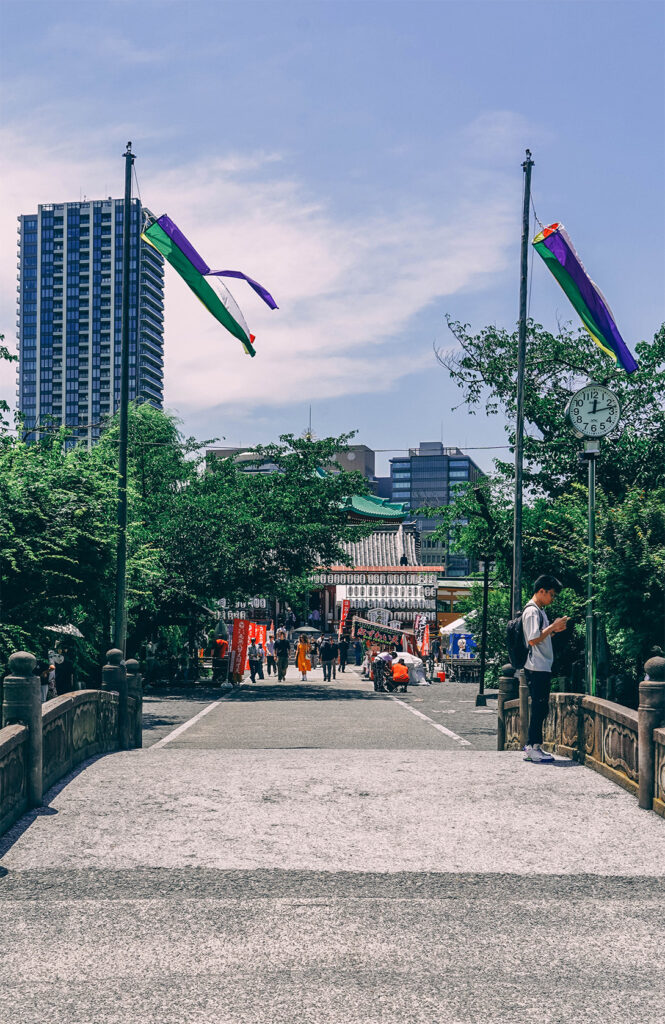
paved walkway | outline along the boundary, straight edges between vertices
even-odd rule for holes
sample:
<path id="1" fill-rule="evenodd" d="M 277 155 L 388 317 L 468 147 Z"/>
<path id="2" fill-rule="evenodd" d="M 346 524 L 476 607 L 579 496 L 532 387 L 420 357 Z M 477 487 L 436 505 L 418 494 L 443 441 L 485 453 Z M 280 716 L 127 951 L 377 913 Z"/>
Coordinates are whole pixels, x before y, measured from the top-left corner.
<path id="1" fill-rule="evenodd" d="M 435 687 L 411 691 L 404 701 L 376 695 L 354 674 L 325 688 L 320 679 L 303 689 L 294 675 L 279 693 L 273 681 L 235 691 L 216 703 L 196 702 L 181 717 L 177 698 L 168 698 L 172 723 L 192 722 L 185 730 L 165 734 L 150 748 L 100 758 L 50 794 L 46 813 L 26 816 L 2 843 L 0 1022 L 151 1024 L 375 1024 L 439 1024 L 519 1021 L 640 1024 L 665 1018 L 661 955 L 665 936 L 665 822 L 637 808 L 635 799 L 588 769 L 560 760 L 556 766 L 525 765 L 520 754 L 477 749 L 487 738 L 472 731 L 492 714 L 472 716 L 472 696 Z M 437 720 L 455 721 L 454 737 L 433 727 Z M 161 719 L 158 696 L 152 704 L 155 722 Z"/>

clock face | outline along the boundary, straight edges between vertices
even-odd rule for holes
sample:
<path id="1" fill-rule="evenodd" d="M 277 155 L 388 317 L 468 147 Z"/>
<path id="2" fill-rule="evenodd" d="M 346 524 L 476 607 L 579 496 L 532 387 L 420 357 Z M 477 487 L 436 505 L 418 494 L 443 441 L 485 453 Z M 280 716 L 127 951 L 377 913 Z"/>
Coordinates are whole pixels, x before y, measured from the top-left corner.
<path id="1" fill-rule="evenodd" d="M 605 436 L 613 431 L 619 422 L 621 411 L 619 401 L 612 391 L 603 386 L 591 383 L 571 397 L 567 410 L 567 415 L 574 432 L 580 437 L 592 438 Z"/>

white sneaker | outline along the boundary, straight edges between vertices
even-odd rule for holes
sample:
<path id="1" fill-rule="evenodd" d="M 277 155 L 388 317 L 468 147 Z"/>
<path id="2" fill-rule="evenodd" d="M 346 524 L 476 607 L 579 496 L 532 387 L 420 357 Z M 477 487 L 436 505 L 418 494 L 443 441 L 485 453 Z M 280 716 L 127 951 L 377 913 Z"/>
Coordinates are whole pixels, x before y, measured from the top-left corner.
<path id="1" fill-rule="evenodd" d="M 542 761 L 553 762 L 554 758 L 551 753 L 543 750 L 540 744 L 536 744 L 533 749 L 537 750 L 539 753 Z"/>
<path id="2" fill-rule="evenodd" d="M 545 759 L 543 752 L 537 747 L 529 745 L 524 747 L 524 760 L 533 762 L 534 763 L 542 763 Z"/>

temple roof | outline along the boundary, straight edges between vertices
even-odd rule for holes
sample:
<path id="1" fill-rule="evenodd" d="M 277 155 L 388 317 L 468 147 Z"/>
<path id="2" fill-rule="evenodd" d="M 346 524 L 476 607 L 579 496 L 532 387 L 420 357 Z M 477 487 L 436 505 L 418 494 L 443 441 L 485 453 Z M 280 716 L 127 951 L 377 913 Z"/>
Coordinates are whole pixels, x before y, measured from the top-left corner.
<path id="1" fill-rule="evenodd" d="M 403 503 L 396 503 L 374 495 L 354 495 L 343 508 L 350 514 L 365 519 L 380 519 L 392 521 L 403 520 L 408 514 L 407 504 Z"/>
<path id="2" fill-rule="evenodd" d="M 417 534 L 414 526 L 405 528 L 401 523 L 396 527 L 385 529 L 377 528 L 370 536 L 355 542 L 348 542 L 341 544 L 348 557 L 347 567 L 361 566 L 365 567 L 384 566 L 399 567 L 401 556 L 406 555 L 410 566 L 418 565 Z"/>

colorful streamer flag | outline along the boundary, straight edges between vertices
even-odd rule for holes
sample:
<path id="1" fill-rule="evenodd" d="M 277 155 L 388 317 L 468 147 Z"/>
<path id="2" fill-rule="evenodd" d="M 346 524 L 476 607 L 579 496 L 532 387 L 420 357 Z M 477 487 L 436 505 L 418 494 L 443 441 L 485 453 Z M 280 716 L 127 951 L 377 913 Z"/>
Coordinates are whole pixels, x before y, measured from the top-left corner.
<path id="1" fill-rule="evenodd" d="M 580 317 L 586 329 L 595 343 L 629 373 L 636 372 L 638 365 L 620 335 L 612 313 L 601 291 L 589 277 L 562 224 L 554 223 L 541 231 L 534 239 L 532 244 L 556 279 Z"/>
<path id="2" fill-rule="evenodd" d="M 165 257 L 213 316 L 233 335 L 240 340 L 249 355 L 255 356 L 253 344 L 255 337 L 251 333 L 235 300 L 220 278 L 229 277 L 245 280 L 272 310 L 278 308 L 270 293 L 257 282 L 242 272 L 230 270 L 220 271 L 212 270 L 172 220 L 165 214 L 151 222 L 142 232 L 142 237 Z"/>

